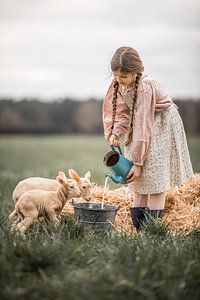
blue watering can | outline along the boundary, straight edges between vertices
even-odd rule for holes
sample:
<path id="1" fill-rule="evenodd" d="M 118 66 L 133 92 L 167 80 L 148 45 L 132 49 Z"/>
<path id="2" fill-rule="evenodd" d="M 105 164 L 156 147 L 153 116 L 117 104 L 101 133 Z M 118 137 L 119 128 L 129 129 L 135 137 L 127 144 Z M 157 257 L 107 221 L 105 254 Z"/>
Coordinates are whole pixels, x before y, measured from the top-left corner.
<path id="1" fill-rule="evenodd" d="M 116 151 L 114 145 L 111 145 L 112 150 L 105 154 L 104 159 L 104 164 L 110 169 L 113 174 L 107 174 L 106 177 L 110 177 L 115 183 L 119 183 L 123 184 L 127 183 L 127 176 L 133 165 L 133 161 L 131 161 L 124 157 L 122 151 L 120 147 L 116 147 L 118 148 L 118 151 Z"/>

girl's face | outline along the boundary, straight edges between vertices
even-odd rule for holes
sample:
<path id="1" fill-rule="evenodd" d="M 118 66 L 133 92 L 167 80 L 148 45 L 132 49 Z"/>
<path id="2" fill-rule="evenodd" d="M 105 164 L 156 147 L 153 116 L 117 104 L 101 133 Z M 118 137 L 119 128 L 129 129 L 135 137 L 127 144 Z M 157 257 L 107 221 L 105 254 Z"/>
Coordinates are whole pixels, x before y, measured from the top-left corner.
<path id="1" fill-rule="evenodd" d="M 113 75 L 115 80 L 122 85 L 126 86 L 130 86 L 134 84 L 136 77 L 137 74 L 131 73 L 123 73 L 119 71 L 113 71 Z"/>

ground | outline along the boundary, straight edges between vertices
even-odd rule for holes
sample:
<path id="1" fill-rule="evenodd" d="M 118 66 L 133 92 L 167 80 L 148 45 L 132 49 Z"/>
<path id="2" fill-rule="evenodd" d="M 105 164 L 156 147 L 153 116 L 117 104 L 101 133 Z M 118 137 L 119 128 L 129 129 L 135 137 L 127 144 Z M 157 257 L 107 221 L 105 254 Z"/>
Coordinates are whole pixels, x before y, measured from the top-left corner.
<path id="1" fill-rule="evenodd" d="M 23 239 L 11 233 L 7 218 L 14 205 L 11 198 L 13 189 L 19 180 L 32 176 L 39 176 L 55 178 L 59 170 L 66 171 L 70 168 L 76 169 L 83 176 L 89 169 L 92 174 L 92 181 L 102 186 L 107 171 L 102 161 L 104 154 L 109 150 L 101 137 L 73 137 L 66 136 L 44 137 L 33 137 L 1 137 L 0 144 L 0 272 L 0 299 L 79 299 L 83 300 L 98 299 L 153 299 L 199 299 L 200 291 L 199 285 L 200 271 L 200 229 L 193 230 L 189 234 L 177 235 L 171 232 L 170 228 L 159 223 L 149 222 L 144 230 L 138 234 L 118 233 L 113 229 L 102 232 L 96 232 L 92 229 L 84 228 L 77 223 L 73 217 L 65 217 L 58 228 L 40 223 L 35 224 L 32 232 Z M 196 172 L 200 172 L 200 167 L 198 158 L 200 146 L 199 140 L 197 138 L 189 140 L 190 149 Z M 114 184 L 110 188 L 117 188 Z"/>

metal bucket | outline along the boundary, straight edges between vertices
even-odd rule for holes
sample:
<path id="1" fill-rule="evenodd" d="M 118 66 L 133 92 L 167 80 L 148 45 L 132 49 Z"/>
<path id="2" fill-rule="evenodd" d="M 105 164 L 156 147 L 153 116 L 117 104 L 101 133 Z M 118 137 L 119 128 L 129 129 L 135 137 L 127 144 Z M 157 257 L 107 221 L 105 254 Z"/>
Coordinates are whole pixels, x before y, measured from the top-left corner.
<path id="1" fill-rule="evenodd" d="M 75 215 L 75 217 L 77 221 L 83 224 L 89 225 L 93 227 L 94 228 L 107 228 L 111 226 L 112 223 L 114 225 L 115 221 L 115 217 L 117 212 L 119 208 L 118 206 L 108 205 L 110 204 L 104 204 L 103 209 L 101 208 L 101 204 L 93 203 L 75 203 L 73 204 Z"/>

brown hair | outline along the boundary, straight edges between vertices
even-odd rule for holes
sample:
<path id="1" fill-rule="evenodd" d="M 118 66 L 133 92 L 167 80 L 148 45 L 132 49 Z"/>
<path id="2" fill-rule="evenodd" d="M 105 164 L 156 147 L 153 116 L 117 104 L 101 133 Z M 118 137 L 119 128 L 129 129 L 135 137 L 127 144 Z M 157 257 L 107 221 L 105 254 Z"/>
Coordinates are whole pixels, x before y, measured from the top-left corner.
<path id="1" fill-rule="evenodd" d="M 125 140 L 125 145 L 128 145 L 131 141 L 133 128 L 134 116 L 135 105 L 137 100 L 137 93 L 138 85 L 140 78 L 142 74 L 141 74 L 144 69 L 143 65 L 138 53 L 137 52 L 134 48 L 128 47 L 119 47 L 113 56 L 111 62 L 111 70 L 114 71 L 119 71 L 123 73 L 137 73 L 134 88 L 134 94 L 131 112 L 131 116 L 130 121 L 129 128 L 126 141 Z M 112 125 L 111 129 L 113 130 L 114 126 L 117 106 L 117 96 L 119 85 L 119 84 L 116 80 L 114 83 L 114 89 L 112 103 L 113 107 L 112 114 Z"/>

